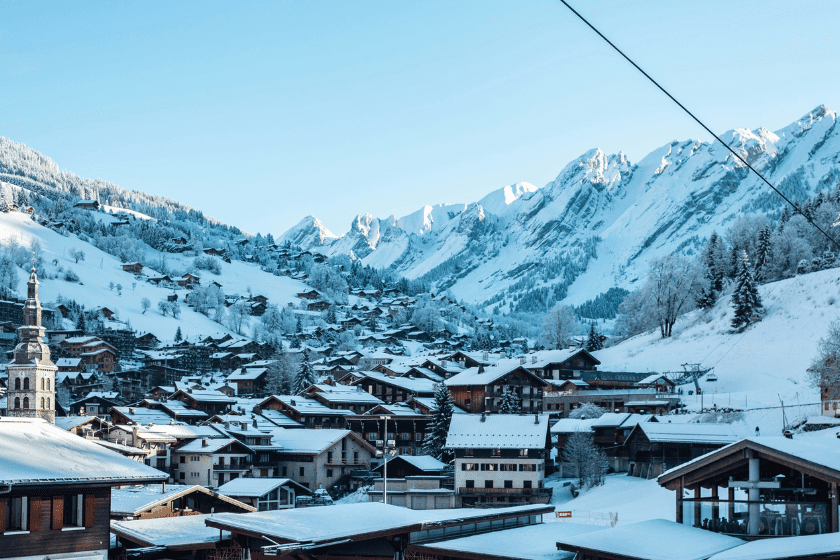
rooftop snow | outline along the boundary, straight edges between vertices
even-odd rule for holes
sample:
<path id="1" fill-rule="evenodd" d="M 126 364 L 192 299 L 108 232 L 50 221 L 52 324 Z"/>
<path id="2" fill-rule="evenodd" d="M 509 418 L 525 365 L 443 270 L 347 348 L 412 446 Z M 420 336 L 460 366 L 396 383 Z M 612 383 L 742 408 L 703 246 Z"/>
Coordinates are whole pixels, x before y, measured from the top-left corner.
<path id="1" fill-rule="evenodd" d="M 127 521 L 111 521 L 111 532 L 130 541 L 146 546 L 182 547 L 186 546 L 206 543 L 211 546 L 220 540 L 220 530 L 205 525 L 205 520 L 213 515 L 193 515 L 189 516 Z M 230 532 L 223 531 L 221 535 L 222 539 L 226 540 L 230 538 Z"/>
<path id="2" fill-rule="evenodd" d="M 48 479 L 51 483 L 98 482 L 126 484 L 133 482 L 154 482 L 168 479 L 167 474 L 127 458 L 85 439 L 74 435 L 43 420 L 11 418 L 0 418 L 0 483 L 20 485 L 39 484 Z"/>
<path id="3" fill-rule="evenodd" d="M 713 555 L 741 545 L 745 542 L 740 539 L 660 519 L 652 520 L 605 529 L 601 531 L 559 538 L 557 543 L 565 548 L 582 549 L 642 560 L 703 560 Z"/>
<path id="4" fill-rule="evenodd" d="M 307 494 L 308 490 L 290 479 L 286 478 L 241 478 L 241 477 L 226 483 L 218 488 L 217 493 L 232 497 L 261 497 L 265 495 L 279 487 L 290 484 L 294 486 L 296 491 L 302 491 Z"/>
<path id="5" fill-rule="evenodd" d="M 482 415 L 453 415 L 446 443 L 446 448 L 514 448 L 541 449 L 545 447 L 548 428 L 548 414 L 536 415 L 487 414 L 482 421 Z"/>

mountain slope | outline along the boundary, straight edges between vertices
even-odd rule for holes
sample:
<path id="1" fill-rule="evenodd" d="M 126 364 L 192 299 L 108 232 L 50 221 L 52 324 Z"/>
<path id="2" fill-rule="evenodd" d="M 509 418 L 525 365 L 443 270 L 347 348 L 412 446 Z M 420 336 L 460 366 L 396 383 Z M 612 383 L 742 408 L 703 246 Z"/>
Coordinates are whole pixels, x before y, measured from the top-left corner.
<path id="1" fill-rule="evenodd" d="M 737 216 L 761 211 L 777 216 L 783 202 L 721 146 L 693 140 L 667 143 L 633 164 L 622 153 L 611 155 L 592 149 L 564 167 L 555 180 L 539 189 L 522 183 L 499 190 L 473 204 L 427 207 L 403 219 L 379 220 L 369 215 L 356 217 L 348 233 L 335 240 L 325 239 L 309 245 L 329 254 L 351 254 L 376 267 L 390 267 L 409 278 L 423 277 L 435 283 L 435 290 L 449 290 L 458 298 L 486 305 L 498 305 L 504 310 L 522 308 L 525 302 L 550 302 L 557 298 L 578 304 L 614 286 L 631 287 L 644 272 L 647 260 L 676 250 L 690 253 L 714 230 L 722 231 Z M 820 189 L 833 188 L 840 177 L 840 134 L 835 113 L 822 105 L 779 131 L 736 129 L 721 135 L 724 140 L 791 198 L 800 199 Z"/>

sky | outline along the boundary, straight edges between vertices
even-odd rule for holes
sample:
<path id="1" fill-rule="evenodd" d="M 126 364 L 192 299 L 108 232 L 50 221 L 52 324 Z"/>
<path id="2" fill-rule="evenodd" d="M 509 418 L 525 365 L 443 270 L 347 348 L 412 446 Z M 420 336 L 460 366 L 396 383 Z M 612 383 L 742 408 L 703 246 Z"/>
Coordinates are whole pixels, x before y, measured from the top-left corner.
<path id="1" fill-rule="evenodd" d="M 345 233 L 356 214 L 405 216 L 427 204 L 472 202 L 505 185 L 526 181 L 541 187 L 556 177 L 567 163 L 592 148 L 626 153 L 632 162 L 672 140 L 709 137 L 558 1 L 320 2 L 38 2 L 2 0 L 0 14 L 0 134 L 49 155 L 64 170 L 178 200 L 249 233 L 279 234 L 311 214 L 339 235 Z M 718 133 L 740 127 L 780 129 L 821 104 L 840 111 L 840 40 L 836 31 L 836 1 L 678 1 L 572 0 L 571 4 Z"/>

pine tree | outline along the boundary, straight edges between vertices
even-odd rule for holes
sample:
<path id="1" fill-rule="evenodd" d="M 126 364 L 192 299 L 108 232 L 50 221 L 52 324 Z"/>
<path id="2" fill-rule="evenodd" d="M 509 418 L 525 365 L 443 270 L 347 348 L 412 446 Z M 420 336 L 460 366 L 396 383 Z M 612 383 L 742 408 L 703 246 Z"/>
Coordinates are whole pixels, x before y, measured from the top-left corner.
<path id="1" fill-rule="evenodd" d="M 317 382 L 317 377 L 310 363 L 309 349 L 304 349 L 303 354 L 303 359 L 299 370 L 295 378 L 292 390 L 294 394 L 298 394 L 305 390 Z"/>
<path id="2" fill-rule="evenodd" d="M 292 340 L 290 347 L 293 349 L 297 349 L 301 348 L 301 343 L 300 338 L 296 337 L 293 337 Z"/>
<path id="3" fill-rule="evenodd" d="M 705 248 L 701 258 L 702 263 L 705 269 L 704 276 L 704 280 L 706 285 L 702 288 L 697 300 L 698 306 L 702 309 L 709 309 L 714 306 L 723 287 L 723 272 L 719 264 L 719 259 L 722 249 L 722 245 L 716 232 L 712 232 L 709 241 Z"/>
<path id="4" fill-rule="evenodd" d="M 780 232 L 784 229 L 784 225 L 789 221 L 792 216 L 790 208 L 788 205 L 785 205 L 779 219 L 778 229 Z"/>
<path id="5" fill-rule="evenodd" d="M 735 314 L 731 323 L 733 328 L 737 331 L 742 331 L 756 320 L 763 307 L 760 297 L 756 288 L 749 260 L 744 250 L 741 257 L 736 288 L 732 296 L 732 304 L 735 309 Z"/>
<path id="6" fill-rule="evenodd" d="M 300 318 L 298 317 L 296 322 L 295 333 L 298 334 L 302 333 L 302 326 Z"/>
<path id="7" fill-rule="evenodd" d="M 434 406 L 431 412 L 432 417 L 428 424 L 428 430 L 422 450 L 423 454 L 430 455 L 437 459 L 441 460 L 444 454 L 444 449 L 454 408 L 454 404 L 448 388 L 444 383 L 439 383 L 435 393 L 435 401 Z"/>
<path id="8" fill-rule="evenodd" d="M 326 322 L 330 324 L 336 324 L 337 322 L 336 314 L 334 305 L 330 305 L 329 309 L 328 309 L 326 318 Z"/>
<path id="9" fill-rule="evenodd" d="M 76 326 L 76 329 L 81 330 L 84 334 L 86 331 L 86 325 L 85 316 L 83 311 L 82 310 L 79 314 Z"/>
<path id="10" fill-rule="evenodd" d="M 175 334 L 174 341 L 177 343 L 182 341 L 183 337 L 182 332 L 180 326 L 178 326 L 178 327 Z"/>
<path id="11" fill-rule="evenodd" d="M 762 282 L 766 280 L 767 266 L 772 258 L 772 248 L 770 242 L 770 230 L 769 226 L 765 226 L 759 233 L 756 253 L 755 276 L 756 280 Z"/>
<path id="12" fill-rule="evenodd" d="M 590 325 L 590 329 L 585 347 L 588 352 L 591 352 L 599 350 L 603 348 L 603 345 L 601 341 L 600 334 L 595 330 L 594 321 Z"/>
<path id="13" fill-rule="evenodd" d="M 520 401 L 515 392 L 505 389 L 499 409 L 499 414 L 517 414 L 520 410 Z"/>
<path id="14" fill-rule="evenodd" d="M 282 341 L 280 341 L 278 350 L 274 354 L 270 363 L 267 368 L 267 372 L 265 390 L 268 395 L 278 395 L 290 393 L 291 389 L 289 366 L 289 356 L 284 347 Z"/>

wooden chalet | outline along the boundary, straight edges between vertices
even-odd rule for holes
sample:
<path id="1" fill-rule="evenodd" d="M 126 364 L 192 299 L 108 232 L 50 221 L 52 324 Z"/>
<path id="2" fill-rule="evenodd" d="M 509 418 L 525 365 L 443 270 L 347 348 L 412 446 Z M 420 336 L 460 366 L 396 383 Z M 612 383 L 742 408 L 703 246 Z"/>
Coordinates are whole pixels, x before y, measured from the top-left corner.
<path id="1" fill-rule="evenodd" d="M 499 360 L 496 365 L 488 367 L 480 366 L 467 369 L 445 381 L 456 405 L 471 413 L 498 412 L 501 405 L 503 396 L 506 391 L 512 392 L 518 397 L 521 412 L 542 412 L 543 392 L 548 383 L 525 367 L 520 360 L 508 360 Z"/>
<path id="2" fill-rule="evenodd" d="M 321 295 L 317 290 L 311 289 L 303 292 L 297 293 L 296 296 L 301 299 L 315 300 L 320 299 Z"/>
<path id="3" fill-rule="evenodd" d="M 99 200 L 85 199 L 77 202 L 73 207 L 80 208 L 90 210 L 99 210 L 101 206 Z"/>
<path id="4" fill-rule="evenodd" d="M 345 417 L 347 428 L 351 430 L 373 445 L 378 441 L 394 440 L 399 455 L 421 455 L 423 446 L 425 442 L 425 434 L 429 431 L 428 426 L 431 416 L 421 413 L 404 403 L 396 403 L 389 405 L 381 404 L 371 408 L 363 414 L 350 415 Z M 379 416 L 391 416 L 387 422 L 388 434 L 385 433 L 385 422 Z"/>
<path id="5" fill-rule="evenodd" d="M 142 273 L 143 267 L 142 263 L 136 262 L 132 262 L 130 263 L 123 263 L 121 266 L 124 271 L 136 274 Z"/>
<path id="6" fill-rule="evenodd" d="M 4 484 L 0 499 L 0 558 L 107 558 L 110 539 L 111 488 L 116 486 L 165 482 L 167 474 L 112 452 L 93 442 L 77 436 L 39 419 L 0 417 L 0 479 Z"/>
<path id="7" fill-rule="evenodd" d="M 220 493 L 215 492 L 199 485 L 156 485 L 131 486 L 112 490 L 111 497 L 111 520 L 122 521 L 179 517 L 220 512 L 243 513 L 256 511 L 255 507 Z"/>

